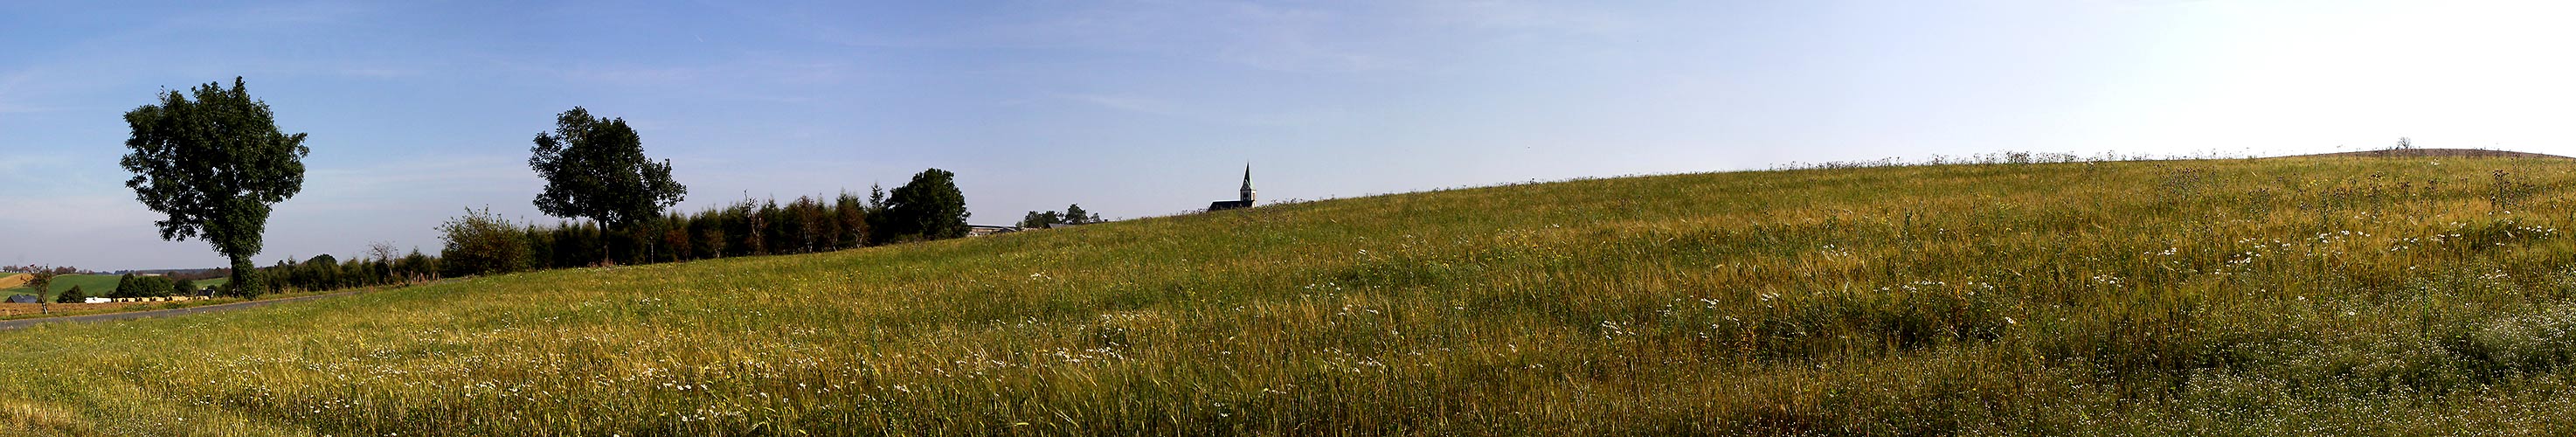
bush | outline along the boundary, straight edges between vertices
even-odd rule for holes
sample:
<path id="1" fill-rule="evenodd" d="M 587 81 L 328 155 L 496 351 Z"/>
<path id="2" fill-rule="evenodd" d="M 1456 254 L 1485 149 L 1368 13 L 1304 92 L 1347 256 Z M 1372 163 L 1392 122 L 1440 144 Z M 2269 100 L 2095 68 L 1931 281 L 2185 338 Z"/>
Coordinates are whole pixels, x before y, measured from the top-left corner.
<path id="1" fill-rule="evenodd" d="M 489 212 L 488 208 L 481 210 L 466 208 L 466 215 L 449 220 L 438 227 L 445 243 L 439 262 L 448 277 L 516 272 L 527 269 L 529 249 L 523 232 L 505 220 Z"/>
<path id="2" fill-rule="evenodd" d="M 88 296 L 82 287 L 75 285 L 69 289 L 58 294 L 56 298 L 56 303 L 83 303 Z"/>
<path id="3" fill-rule="evenodd" d="M 155 276 L 137 276 L 129 274 L 120 278 L 118 287 L 108 293 L 106 297 L 117 298 L 160 297 L 171 295 L 175 287 L 174 283 L 167 277 Z"/>
<path id="4" fill-rule="evenodd" d="M 175 284 L 170 278 L 159 276 L 136 277 L 137 297 L 163 297 L 173 295 L 175 288 Z"/>

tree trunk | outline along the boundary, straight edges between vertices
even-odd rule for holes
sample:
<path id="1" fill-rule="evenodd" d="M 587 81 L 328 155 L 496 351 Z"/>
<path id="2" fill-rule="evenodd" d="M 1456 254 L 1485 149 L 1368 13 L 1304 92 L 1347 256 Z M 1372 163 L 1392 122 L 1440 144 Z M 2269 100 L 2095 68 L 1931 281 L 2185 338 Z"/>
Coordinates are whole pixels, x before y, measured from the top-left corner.
<path id="1" fill-rule="evenodd" d="M 232 272 L 230 280 L 227 285 L 235 294 L 247 298 L 256 296 L 259 292 L 256 271 L 247 255 L 229 255 Z"/>
<path id="2" fill-rule="evenodd" d="M 600 251 L 603 259 L 594 266 L 602 267 L 610 265 L 613 258 L 610 254 L 612 247 L 612 239 L 617 235 L 617 231 L 613 230 L 604 221 L 601 225 L 601 230 L 598 240 Z"/>

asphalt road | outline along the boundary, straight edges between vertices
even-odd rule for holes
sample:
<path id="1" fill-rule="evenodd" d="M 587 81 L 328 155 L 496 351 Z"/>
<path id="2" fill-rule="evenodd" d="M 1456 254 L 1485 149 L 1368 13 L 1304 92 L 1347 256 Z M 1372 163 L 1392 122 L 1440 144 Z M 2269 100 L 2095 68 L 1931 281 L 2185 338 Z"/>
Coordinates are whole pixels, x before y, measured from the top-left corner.
<path id="1" fill-rule="evenodd" d="M 172 309 L 107 313 L 72 316 L 35 318 L 0 321 L 0 330 L 14 329 L 48 323 L 70 323 L 125 320 L 244 309 L 291 302 L 351 295 L 361 291 L 346 291 L 334 293 L 265 300 L 232 303 Z"/>

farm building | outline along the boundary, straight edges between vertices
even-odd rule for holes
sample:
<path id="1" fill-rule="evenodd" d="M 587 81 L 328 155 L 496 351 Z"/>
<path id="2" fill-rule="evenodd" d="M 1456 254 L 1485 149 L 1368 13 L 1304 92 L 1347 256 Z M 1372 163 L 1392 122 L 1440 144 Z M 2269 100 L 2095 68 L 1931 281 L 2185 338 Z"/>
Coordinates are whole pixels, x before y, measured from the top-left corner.
<path id="1" fill-rule="evenodd" d="M 968 237 L 979 237 L 1019 231 L 1021 228 L 1009 226 L 969 225 Z"/>

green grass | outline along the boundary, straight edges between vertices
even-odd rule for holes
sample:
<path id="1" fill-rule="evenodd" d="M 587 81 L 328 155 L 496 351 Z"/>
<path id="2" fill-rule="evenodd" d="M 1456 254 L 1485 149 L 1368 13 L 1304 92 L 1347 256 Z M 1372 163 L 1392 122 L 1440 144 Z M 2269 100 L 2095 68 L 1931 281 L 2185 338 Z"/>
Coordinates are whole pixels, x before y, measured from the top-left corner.
<path id="1" fill-rule="evenodd" d="M 1573 181 L 1347 199 L 833 253 L 497 276 L 230 313 L 0 332 L 0 425 L 37 435 L 837 435 L 914 434 L 1927 435 L 2569 435 L 2576 424 L 2576 243 L 2563 228 L 2576 220 L 2576 165 L 2551 159 L 2299 159 L 1915 167 L 1721 173 Z"/>
<path id="2" fill-rule="evenodd" d="M 79 285 L 84 291 L 92 296 L 104 296 L 115 289 L 122 275 L 98 275 L 77 274 L 57 276 L 48 288 L 47 296 L 51 296 Z M 20 286 L 0 290 L 0 296 L 24 294 L 34 294 L 34 289 L 30 287 Z M 218 286 L 227 282 L 230 278 L 213 278 L 195 281 L 198 286 Z"/>
<path id="3" fill-rule="evenodd" d="M 57 292 L 76 286 L 82 287 L 84 291 L 96 295 L 104 295 L 104 292 L 114 290 L 122 275 L 99 275 L 73 274 L 57 276 L 53 279 L 53 283 L 48 287 L 50 291 L 45 295 L 50 296 Z M 0 296 L 23 294 L 33 294 L 33 288 L 24 286 L 5 289 L 0 289 Z"/>

